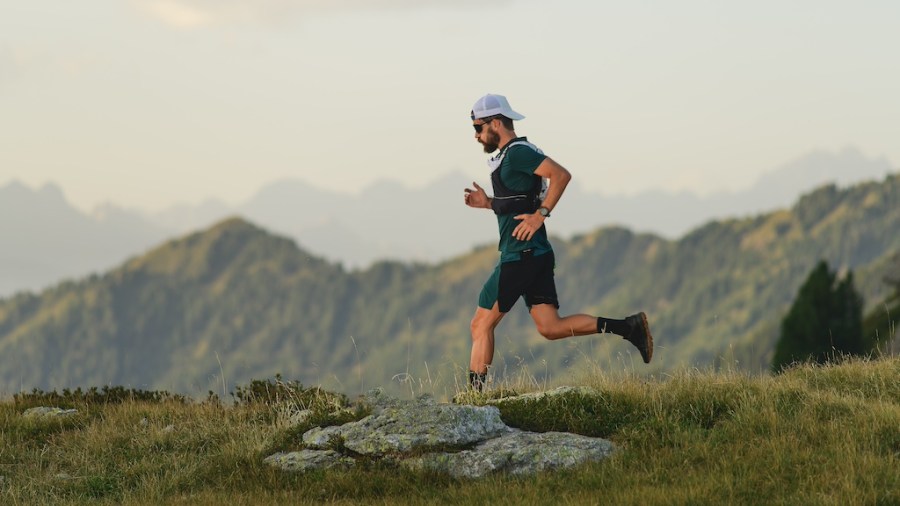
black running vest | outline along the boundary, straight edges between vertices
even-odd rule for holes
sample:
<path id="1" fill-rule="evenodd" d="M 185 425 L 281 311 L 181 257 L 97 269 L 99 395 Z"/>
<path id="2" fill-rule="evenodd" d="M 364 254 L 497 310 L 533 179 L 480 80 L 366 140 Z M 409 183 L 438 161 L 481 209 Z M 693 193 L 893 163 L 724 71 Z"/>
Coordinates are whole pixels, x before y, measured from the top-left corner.
<path id="1" fill-rule="evenodd" d="M 501 169 L 499 165 L 491 174 L 491 178 L 494 195 L 491 204 L 491 208 L 497 215 L 508 214 L 527 214 L 534 213 L 540 206 L 543 186 L 542 177 L 534 175 L 531 189 L 523 192 L 510 189 L 503 183 L 500 173 Z M 507 150 L 519 139 L 513 139 L 501 152 L 497 158 L 501 160 L 501 166 Z"/>

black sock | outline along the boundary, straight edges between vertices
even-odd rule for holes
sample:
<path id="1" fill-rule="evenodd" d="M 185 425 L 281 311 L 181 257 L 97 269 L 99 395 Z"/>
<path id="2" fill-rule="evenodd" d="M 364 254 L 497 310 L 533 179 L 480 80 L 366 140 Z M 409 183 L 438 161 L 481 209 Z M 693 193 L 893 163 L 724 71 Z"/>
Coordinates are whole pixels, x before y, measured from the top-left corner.
<path id="1" fill-rule="evenodd" d="M 477 373 L 469 370 L 469 387 L 473 390 L 481 392 L 486 382 L 486 373 Z"/>
<path id="2" fill-rule="evenodd" d="M 601 317 L 597 317 L 597 325 L 598 333 L 611 333 L 626 337 L 629 335 L 631 329 L 624 319 L 610 319 Z"/>

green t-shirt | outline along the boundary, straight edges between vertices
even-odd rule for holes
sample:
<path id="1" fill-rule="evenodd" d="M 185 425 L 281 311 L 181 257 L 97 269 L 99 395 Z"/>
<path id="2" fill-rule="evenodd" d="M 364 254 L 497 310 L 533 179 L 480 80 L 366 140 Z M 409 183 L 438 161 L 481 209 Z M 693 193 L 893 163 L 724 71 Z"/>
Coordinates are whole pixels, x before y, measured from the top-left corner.
<path id="1" fill-rule="evenodd" d="M 516 145 L 509 148 L 500 165 L 500 176 L 503 184 L 513 191 L 528 191 L 533 185 L 534 172 L 547 157 L 527 145 Z M 516 214 L 497 215 L 500 236 L 498 248 L 501 253 L 500 262 L 519 260 L 521 251 L 533 248 L 535 256 L 552 251 L 547 235 L 546 227 L 542 226 L 529 241 L 521 241 L 512 236 L 513 231 L 521 221 L 513 219 Z M 526 140 L 524 137 L 516 140 Z"/>

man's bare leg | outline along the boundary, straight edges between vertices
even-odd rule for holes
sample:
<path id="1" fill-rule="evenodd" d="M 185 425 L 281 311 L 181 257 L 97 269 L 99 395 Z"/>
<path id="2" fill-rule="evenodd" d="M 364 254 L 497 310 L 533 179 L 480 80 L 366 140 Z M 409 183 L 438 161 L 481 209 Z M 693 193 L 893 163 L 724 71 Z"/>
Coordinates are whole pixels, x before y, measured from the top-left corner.
<path id="1" fill-rule="evenodd" d="M 611 320 L 584 314 L 579 314 L 563 317 L 559 316 L 557 308 L 551 304 L 534 304 L 530 312 L 538 330 L 546 339 L 551 340 L 608 332 L 615 333 L 632 343 L 640 352 L 644 362 L 649 364 L 653 353 L 653 340 L 647 320 L 646 314 L 642 312 L 628 317 L 623 320 Z M 606 324 L 600 325 L 600 321 L 608 322 L 616 328 L 606 328 Z"/>
<path id="2" fill-rule="evenodd" d="M 494 331 L 505 314 L 500 312 L 496 302 L 492 309 L 477 308 L 470 327 L 472 340 L 472 345 L 469 370 L 483 380 L 488 368 L 492 363 L 494 352 Z"/>
<path id="3" fill-rule="evenodd" d="M 535 304 L 531 309 L 530 314 L 536 325 L 538 332 L 547 339 L 553 340 L 576 336 L 590 335 L 598 333 L 597 317 L 584 314 L 577 314 L 564 317 L 560 317 L 557 308 L 552 304 Z"/>

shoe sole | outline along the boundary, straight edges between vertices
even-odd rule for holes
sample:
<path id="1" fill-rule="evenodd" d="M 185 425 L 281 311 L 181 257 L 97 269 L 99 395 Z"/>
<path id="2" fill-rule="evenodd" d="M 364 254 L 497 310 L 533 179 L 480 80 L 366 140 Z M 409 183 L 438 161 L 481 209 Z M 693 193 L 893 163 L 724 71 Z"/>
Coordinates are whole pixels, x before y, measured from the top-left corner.
<path id="1" fill-rule="evenodd" d="M 650 330 L 647 316 L 644 312 L 640 312 L 641 323 L 646 339 L 647 356 L 644 360 L 645 363 L 650 363 L 653 353 L 653 338 Z"/>

